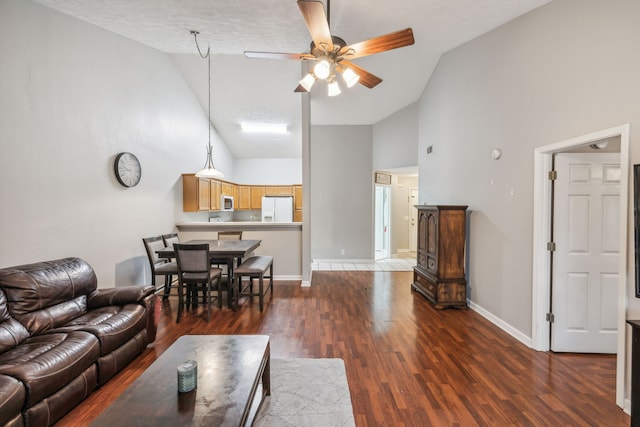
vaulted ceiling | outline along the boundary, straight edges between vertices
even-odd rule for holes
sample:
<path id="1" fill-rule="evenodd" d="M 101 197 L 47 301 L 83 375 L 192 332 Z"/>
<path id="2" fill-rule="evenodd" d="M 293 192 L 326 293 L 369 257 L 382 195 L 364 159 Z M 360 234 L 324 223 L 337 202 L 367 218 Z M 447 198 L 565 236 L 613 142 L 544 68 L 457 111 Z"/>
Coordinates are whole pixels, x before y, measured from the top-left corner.
<path id="1" fill-rule="evenodd" d="M 300 118 L 301 94 L 293 92 L 303 74 L 301 62 L 292 60 L 258 60 L 244 58 L 244 50 L 301 53 L 308 52 L 311 38 L 295 0 L 108 0 L 34 0 L 39 3 L 172 55 L 175 63 L 206 110 L 207 98 L 207 64 L 199 56 L 190 30 L 200 31 L 198 38 L 202 48 L 210 43 L 212 55 L 212 122 L 236 158 L 287 158 L 300 156 Z M 350 44 L 409 27 L 414 31 L 415 45 L 353 60 L 358 65 L 384 80 L 372 90 L 358 84 L 335 98 L 326 96 L 326 85 L 316 84 L 311 91 L 311 124 L 374 124 L 419 99 L 441 54 L 552 0 L 333 0 L 330 5 L 330 27 L 332 35 L 337 35 Z M 291 132 L 285 136 L 246 135 L 240 132 L 239 123 L 249 121 L 287 123 Z"/>

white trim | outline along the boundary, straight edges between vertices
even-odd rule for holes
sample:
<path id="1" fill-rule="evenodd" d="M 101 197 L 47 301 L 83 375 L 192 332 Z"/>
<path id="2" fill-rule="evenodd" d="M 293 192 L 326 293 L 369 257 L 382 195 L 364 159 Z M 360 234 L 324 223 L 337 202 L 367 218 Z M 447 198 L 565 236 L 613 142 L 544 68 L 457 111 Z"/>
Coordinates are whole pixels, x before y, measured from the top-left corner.
<path id="1" fill-rule="evenodd" d="M 274 276 L 273 280 L 276 281 L 276 280 L 287 281 L 293 281 L 302 280 L 302 275 L 274 275 Z"/>
<path id="2" fill-rule="evenodd" d="M 311 262 L 314 264 L 327 263 L 340 263 L 345 264 L 343 263 L 354 264 L 374 264 L 376 261 L 373 259 L 315 259 Z"/>
<path id="3" fill-rule="evenodd" d="M 625 345 L 626 330 L 625 325 L 627 297 L 627 232 L 629 207 L 628 200 L 630 123 L 614 127 L 536 148 L 534 152 L 534 201 L 532 281 L 532 348 L 539 351 L 548 351 L 550 332 L 545 316 L 549 312 L 550 292 L 548 282 L 550 266 L 546 247 L 550 226 L 550 197 L 551 185 L 546 175 L 550 168 L 552 154 L 571 148 L 590 144 L 598 140 L 620 136 L 620 169 L 621 173 L 620 196 L 619 241 L 620 241 L 618 297 L 616 391 L 616 404 L 624 409 L 625 371 L 626 356 Z"/>
<path id="4" fill-rule="evenodd" d="M 483 308 L 472 301 L 467 301 L 469 308 L 476 312 L 480 315 L 505 332 L 528 347 L 532 347 L 531 342 L 531 338 L 527 336 L 520 331 L 492 313 Z"/>

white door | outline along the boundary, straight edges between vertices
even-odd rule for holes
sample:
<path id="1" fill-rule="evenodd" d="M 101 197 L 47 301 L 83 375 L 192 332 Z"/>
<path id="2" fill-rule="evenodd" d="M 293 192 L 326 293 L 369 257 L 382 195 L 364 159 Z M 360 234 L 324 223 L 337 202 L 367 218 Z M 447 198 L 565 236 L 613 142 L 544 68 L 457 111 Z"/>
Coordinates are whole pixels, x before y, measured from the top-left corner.
<path id="1" fill-rule="evenodd" d="M 410 188 L 409 209 L 410 213 L 409 236 L 409 247 L 410 251 L 415 252 L 417 251 L 417 216 L 418 211 L 414 206 L 418 204 L 418 189 L 414 188 Z"/>
<path id="2" fill-rule="evenodd" d="M 555 167 L 558 175 L 554 185 L 554 240 L 557 247 L 553 255 L 552 294 L 552 312 L 554 317 L 551 329 L 551 350 L 561 352 L 598 353 L 616 353 L 617 327 L 618 250 L 619 246 L 618 224 L 619 220 L 620 157 L 618 153 L 597 154 L 556 154 Z"/>

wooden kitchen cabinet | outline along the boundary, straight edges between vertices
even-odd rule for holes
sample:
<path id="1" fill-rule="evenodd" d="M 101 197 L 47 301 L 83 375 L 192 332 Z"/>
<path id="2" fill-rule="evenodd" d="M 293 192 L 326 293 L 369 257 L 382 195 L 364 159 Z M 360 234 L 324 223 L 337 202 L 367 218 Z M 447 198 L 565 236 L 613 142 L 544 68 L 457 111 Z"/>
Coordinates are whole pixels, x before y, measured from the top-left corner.
<path id="1" fill-rule="evenodd" d="M 467 206 L 430 206 L 416 205 L 418 212 L 418 227 L 417 258 L 414 270 L 412 288 L 423 295 L 439 309 L 449 307 L 466 308 L 465 248 L 466 236 L 466 212 Z"/>
<path id="2" fill-rule="evenodd" d="M 210 211 L 211 193 L 210 180 L 196 177 L 195 174 L 182 174 L 183 186 L 183 211 L 187 212 Z"/>
<path id="3" fill-rule="evenodd" d="M 210 210 L 220 210 L 221 206 L 221 189 L 222 183 L 216 180 L 211 180 L 210 187 Z"/>
<path id="4" fill-rule="evenodd" d="M 293 186 L 265 186 L 265 196 L 293 196 Z"/>
<path id="5" fill-rule="evenodd" d="M 221 182 L 223 181 L 220 182 L 221 186 L 221 195 L 232 196 L 234 195 L 234 185 L 227 182 Z"/>
<path id="6" fill-rule="evenodd" d="M 252 186 L 251 189 L 251 209 L 261 209 L 262 207 L 262 197 L 265 196 L 265 187 L 263 186 Z"/>
<path id="7" fill-rule="evenodd" d="M 251 186 L 243 186 L 241 185 L 237 187 L 238 191 L 238 196 L 236 199 L 236 209 L 247 210 L 251 209 Z"/>
<path id="8" fill-rule="evenodd" d="M 293 218 L 294 222 L 302 222 L 303 216 L 302 212 L 303 200 L 303 194 L 301 185 L 293 185 L 294 197 L 294 216 Z"/>

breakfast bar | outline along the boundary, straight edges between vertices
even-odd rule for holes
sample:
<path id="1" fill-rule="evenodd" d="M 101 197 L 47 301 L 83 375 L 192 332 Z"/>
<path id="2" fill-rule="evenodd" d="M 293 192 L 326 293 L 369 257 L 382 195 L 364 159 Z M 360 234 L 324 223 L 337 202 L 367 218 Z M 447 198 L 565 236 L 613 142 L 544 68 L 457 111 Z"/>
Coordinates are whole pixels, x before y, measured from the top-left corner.
<path id="1" fill-rule="evenodd" d="M 302 223 L 280 223 L 253 221 L 228 221 L 226 222 L 187 222 L 175 224 L 181 241 L 200 240 L 216 240 L 218 231 L 243 231 L 242 238 L 248 240 L 260 240 L 262 244 L 255 250 L 254 255 L 269 255 L 274 257 L 274 263 L 277 267 L 275 280 L 300 280 L 302 276 Z"/>

